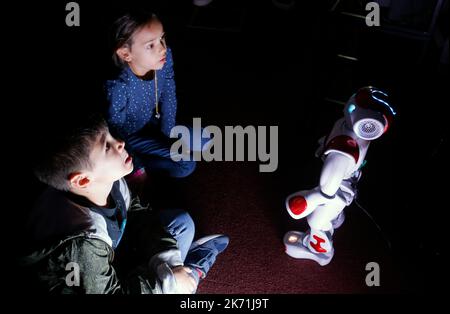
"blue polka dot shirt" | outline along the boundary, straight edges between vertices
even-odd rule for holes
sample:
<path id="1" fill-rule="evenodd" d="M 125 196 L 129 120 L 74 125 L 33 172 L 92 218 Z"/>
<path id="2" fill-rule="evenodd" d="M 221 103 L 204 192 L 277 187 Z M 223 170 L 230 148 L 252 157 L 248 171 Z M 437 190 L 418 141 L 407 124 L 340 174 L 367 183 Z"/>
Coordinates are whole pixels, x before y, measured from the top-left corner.
<path id="1" fill-rule="evenodd" d="M 117 133 L 124 138 L 139 131 L 148 123 L 155 112 L 155 106 L 156 102 L 155 93 L 155 80 L 144 80 L 136 76 L 129 67 L 126 67 L 115 80 L 110 80 L 106 82 L 106 91 L 109 104 L 108 117 L 108 124 Z M 171 49 L 168 48 L 166 56 L 166 62 L 161 70 L 157 70 L 158 110 L 161 116 L 161 130 L 166 136 L 170 136 L 170 131 L 175 125 L 177 105 L 173 66 L 173 61 Z"/>

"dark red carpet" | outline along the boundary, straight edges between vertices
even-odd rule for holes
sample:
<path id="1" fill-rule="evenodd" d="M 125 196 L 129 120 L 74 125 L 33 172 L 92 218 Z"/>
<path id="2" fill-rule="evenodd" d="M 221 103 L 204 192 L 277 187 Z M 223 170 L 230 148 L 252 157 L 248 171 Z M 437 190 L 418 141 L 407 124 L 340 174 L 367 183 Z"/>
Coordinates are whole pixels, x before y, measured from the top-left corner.
<path id="1" fill-rule="evenodd" d="M 247 294 L 274 293 L 373 293 L 398 292 L 400 279 L 384 241 L 368 218 L 357 206 L 349 208 L 345 224 L 335 233 L 335 257 L 328 266 L 322 267 L 314 262 L 294 259 L 285 254 L 282 239 L 283 234 L 290 229 L 281 222 L 289 219 L 284 206 L 284 199 L 276 189 L 277 183 L 273 175 L 263 175 L 259 173 L 257 167 L 247 163 L 214 162 L 210 163 L 202 162 L 191 178 L 185 179 L 185 198 L 183 202 L 188 205 L 197 227 L 197 238 L 206 234 L 223 233 L 230 237 L 230 244 L 226 251 L 219 256 L 214 266 L 199 287 L 198 293 L 242 293 Z M 368 287 L 365 282 L 365 278 L 368 273 L 365 269 L 367 263 L 374 261 L 379 263 L 381 271 L 381 287 Z M 298 223 L 299 230 L 305 227 L 304 223 Z"/>

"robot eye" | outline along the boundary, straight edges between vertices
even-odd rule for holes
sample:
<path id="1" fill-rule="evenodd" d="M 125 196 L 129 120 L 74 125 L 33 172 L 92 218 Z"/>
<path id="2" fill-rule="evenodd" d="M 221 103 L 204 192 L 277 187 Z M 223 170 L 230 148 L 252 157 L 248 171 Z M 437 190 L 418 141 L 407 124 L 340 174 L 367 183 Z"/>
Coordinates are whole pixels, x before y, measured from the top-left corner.
<path id="1" fill-rule="evenodd" d="M 354 104 L 350 104 L 348 108 L 348 113 L 352 113 L 356 108 L 356 106 Z"/>

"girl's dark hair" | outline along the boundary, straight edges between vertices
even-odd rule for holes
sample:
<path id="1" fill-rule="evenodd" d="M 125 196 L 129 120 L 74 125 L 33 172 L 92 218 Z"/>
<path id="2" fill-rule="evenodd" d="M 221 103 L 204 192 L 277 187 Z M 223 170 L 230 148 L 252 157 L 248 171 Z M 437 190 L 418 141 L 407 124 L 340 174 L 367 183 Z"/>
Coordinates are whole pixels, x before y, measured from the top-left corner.
<path id="1" fill-rule="evenodd" d="M 108 130 L 107 124 L 103 117 L 99 114 L 93 114 L 77 121 L 73 124 L 65 125 L 62 130 L 58 130 L 58 134 L 44 145 L 45 149 L 41 151 L 39 156 L 33 165 L 34 174 L 40 181 L 53 187 L 59 190 L 65 191 L 69 190 L 69 175 L 75 172 L 90 169 L 93 167 L 90 160 L 90 155 L 97 137 L 103 132 Z"/>
<path id="2" fill-rule="evenodd" d="M 116 20 L 113 25 L 113 36 L 112 40 L 113 56 L 113 60 L 116 66 L 122 68 L 127 64 L 117 55 L 116 50 L 124 46 L 128 46 L 130 50 L 133 43 L 133 37 L 134 33 L 150 23 L 155 20 L 159 21 L 158 17 L 153 13 L 145 11 L 138 12 L 132 12 L 125 15 Z"/>

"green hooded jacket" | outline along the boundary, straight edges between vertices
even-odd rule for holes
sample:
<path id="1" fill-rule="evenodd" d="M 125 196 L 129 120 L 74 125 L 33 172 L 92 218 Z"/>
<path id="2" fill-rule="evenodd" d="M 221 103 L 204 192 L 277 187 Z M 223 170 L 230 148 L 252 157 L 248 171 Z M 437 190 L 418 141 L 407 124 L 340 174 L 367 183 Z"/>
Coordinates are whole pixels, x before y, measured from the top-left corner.
<path id="1" fill-rule="evenodd" d="M 126 183 L 123 179 L 114 183 L 111 195 L 121 195 L 129 216 L 136 215 L 138 223 L 140 239 L 136 247 L 141 248 L 140 256 L 144 256 L 143 262 L 119 276 L 114 265 L 115 252 L 111 244 L 111 239 L 108 234 L 104 217 L 90 210 L 88 203 L 76 196 L 50 188 L 44 192 L 34 207 L 29 222 L 31 252 L 19 259 L 21 270 L 27 279 L 29 287 L 38 292 L 57 294 L 131 294 L 176 293 L 176 284 L 171 268 L 183 264 L 176 240 L 160 225 L 158 219 L 152 219 L 152 211 L 140 205 L 138 198 L 132 200 Z M 126 228 L 124 232 L 134 232 Z"/>

